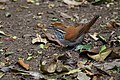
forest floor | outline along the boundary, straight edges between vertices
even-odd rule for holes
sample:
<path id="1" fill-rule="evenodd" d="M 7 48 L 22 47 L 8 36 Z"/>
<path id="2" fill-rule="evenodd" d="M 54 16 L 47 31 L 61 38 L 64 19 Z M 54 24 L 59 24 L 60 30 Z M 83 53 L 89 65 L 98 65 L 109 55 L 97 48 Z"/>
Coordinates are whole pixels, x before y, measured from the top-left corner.
<path id="1" fill-rule="evenodd" d="M 68 6 L 68 4 L 64 3 L 63 0 L 44 0 L 36 2 L 30 3 L 26 1 L 28 0 L 16 0 L 18 1 L 10 0 L 1 0 L 0 2 L 0 70 L 0 80 L 33 80 L 37 79 L 41 80 L 41 78 L 48 80 L 104 80 L 120 80 L 120 24 L 120 2 L 103 3 L 95 5 L 94 5 L 90 2 L 86 4 L 80 4 L 82 5 L 71 7 L 73 6 Z M 60 22 L 63 24 L 68 25 L 72 25 L 77 22 L 87 22 L 92 19 L 94 15 L 98 15 L 99 13 L 100 17 L 92 27 L 90 28 L 89 33 L 87 33 L 82 45 L 86 48 L 84 45 L 89 44 L 93 47 L 97 47 L 99 50 L 99 54 L 100 52 L 100 48 L 105 49 L 105 52 L 103 54 L 104 56 L 95 58 L 94 59 L 92 54 L 87 54 L 91 52 L 87 51 L 80 53 L 79 49 L 77 52 L 74 47 L 72 50 L 71 48 L 61 48 L 56 45 L 59 45 L 52 42 L 49 40 L 38 43 L 32 44 L 32 40 L 36 38 L 36 34 L 43 35 L 43 30 L 48 30 L 44 28 L 51 26 L 51 23 Z M 94 33 L 96 33 L 100 35 L 98 40 L 93 39 L 93 37 L 90 37 L 90 34 L 94 36 L 95 37 Z M 37 72 L 41 74 L 36 74 L 34 75 L 38 77 L 30 77 L 33 75 L 29 74 L 25 74 L 30 72 L 29 71 Z M 106 59 L 100 59 L 104 57 Z M 2 1 L 7 1 L 5 2 L 1 2 Z M 97 55 L 96 53 L 93 55 Z M 9 67 L 12 66 L 12 68 Z M 24 60 L 23 62 L 21 61 Z"/>

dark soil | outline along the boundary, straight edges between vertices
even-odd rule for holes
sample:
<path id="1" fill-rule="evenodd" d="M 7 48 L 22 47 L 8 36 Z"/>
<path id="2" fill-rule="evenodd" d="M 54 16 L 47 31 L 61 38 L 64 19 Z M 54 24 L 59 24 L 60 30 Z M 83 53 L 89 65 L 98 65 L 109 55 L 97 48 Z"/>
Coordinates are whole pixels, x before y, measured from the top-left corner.
<path id="1" fill-rule="evenodd" d="M 30 66 L 30 70 L 33 71 L 39 71 L 39 67 L 40 63 L 42 57 L 47 58 L 54 54 L 59 54 L 63 53 L 66 54 L 67 52 L 71 53 L 73 59 L 78 60 L 83 59 L 79 56 L 79 52 L 75 52 L 72 48 L 72 51 L 70 48 L 70 50 L 58 48 L 52 45 L 53 44 L 52 42 L 48 48 L 49 49 L 40 49 L 39 44 L 32 44 L 31 42 L 33 38 L 35 38 L 37 33 L 40 34 L 42 34 L 41 28 L 36 28 L 36 27 L 38 23 L 45 24 L 45 26 L 49 26 L 53 21 L 52 22 L 52 18 L 56 18 L 60 20 L 60 22 L 61 22 L 67 25 L 71 25 L 74 24 L 74 21 L 61 17 L 59 12 L 66 12 L 68 15 L 73 16 L 74 14 L 78 14 L 79 18 L 80 19 L 76 21 L 79 22 L 83 19 L 91 20 L 94 15 L 96 14 L 100 14 L 102 16 L 99 19 L 90 30 L 89 32 L 92 33 L 97 32 L 99 33 L 107 39 L 113 30 L 103 27 L 99 26 L 101 25 L 105 25 L 105 24 L 113 19 L 116 21 L 120 21 L 120 5 L 118 2 L 114 2 L 114 4 L 111 4 L 110 7 L 107 7 L 107 4 L 94 5 L 88 4 L 84 4 L 80 6 L 74 7 L 73 9 L 69 9 L 67 5 L 62 2 L 62 0 L 50 1 L 43 1 L 45 2 L 40 1 L 40 5 L 30 4 L 25 1 L 27 0 L 17 0 L 19 1 L 15 2 L 10 1 L 6 3 L 7 8 L 4 10 L 0 10 L 0 21 L 2 21 L 2 23 L 1 23 L 3 26 L 0 30 L 5 32 L 6 34 L 10 34 L 13 36 L 17 36 L 17 39 L 12 41 L 8 40 L 9 41 L 4 40 L 0 40 L 4 43 L 2 44 L 0 44 L 0 49 L 3 49 L 7 51 L 8 52 L 13 52 L 15 53 L 9 56 L 10 57 L 5 57 L 5 55 L 4 54 L 0 54 L 0 60 L 8 65 L 14 64 L 17 66 L 15 67 L 22 68 L 17 65 L 17 62 L 19 58 L 24 58 L 25 62 L 29 64 Z M 18 75 L 15 75 L 11 73 L 6 73 L 0 80 L 21 80 L 22 76 Z M 39 57 L 33 59 L 29 61 L 26 60 L 28 56 L 28 54 L 33 54 L 34 56 L 36 55 Z M 114 36 L 119 35 L 120 33 L 120 28 L 114 28 L 115 33 Z M 34 16 L 37 16 L 39 12 L 40 14 L 41 12 L 41 18 L 34 18 Z M 56 7 L 49 8 L 48 5 L 50 4 L 54 4 L 55 6 Z M 9 12 L 11 15 L 10 17 L 6 17 L 5 14 Z M 37 54 L 38 51 L 42 51 L 42 56 L 40 54 Z M 27 8 L 21 7 L 21 6 L 25 6 L 29 8 Z M 25 80 L 27 79 L 22 79 Z"/>

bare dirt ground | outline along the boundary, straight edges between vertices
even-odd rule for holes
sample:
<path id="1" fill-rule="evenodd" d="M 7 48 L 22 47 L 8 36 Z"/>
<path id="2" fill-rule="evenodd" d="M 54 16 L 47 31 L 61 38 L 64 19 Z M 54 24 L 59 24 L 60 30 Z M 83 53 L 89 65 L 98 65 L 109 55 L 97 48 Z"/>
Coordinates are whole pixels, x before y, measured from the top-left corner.
<path id="1" fill-rule="evenodd" d="M 96 14 L 100 14 L 101 16 L 95 24 L 91 28 L 89 32 L 89 33 L 94 34 L 92 33 L 97 32 L 99 33 L 107 39 L 108 39 L 112 31 L 116 31 L 115 32 L 113 36 L 120 35 L 120 28 L 114 28 L 112 29 L 106 28 L 103 26 L 107 24 L 106 23 L 112 20 L 112 19 L 119 22 L 120 20 L 120 6 L 119 2 L 112 2 L 115 4 L 106 5 L 108 4 L 92 5 L 91 3 L 87 4 L 84 4 L 80 6 L 77 6 L 71 9 L 67 7 L 69 6 L 61 1 L 63 0 L 43 1 L 39 1 L 40 5 L 30 4 L 25 0 L 19 0 L 15 2 L 9 1 L 5 3 L 6 9 L 4 10 L 0 10 L 0 25 L 2 25 L 2 28 L 1 26 L 0 31 L 4 31 L 7 34 L 9 34 L 13 36 L 15 36 L 18 38 L 15 40 L 1 40 L 0 42 L 3 42 L 4 43 L 0 44 L 0 49 L 6 50 L 4 51 L 7 52 L 12 52 L 14 53 L 6 57 L 5 54 L 0 53 L 0 61 L 4 63 L 5 63 L 6 66 L 11 65 L 11 64 L 16 66 L 17 68 L 22 69 L 17 63 L 17 62 L 19 58 L 22 58 L 26 61 L 24 62 L 30 65 L 30 71 L 35 71 L 39 72 L 40 63 L 41 59 L 46 58 L 44 59 L 49 58 L 48 60 L 52 58 L 53 55 L 58 54 L 65 54 L 70 53 L 72 56 L 72 61 L 68 64 L 72 64 L 73 63 L 72 67 L 75 68 L 76 66 L 76 62 L 82 59 L 87 57 L 83 56 L 82 56 L 77 52 L 72 49 L 64 49 L 58 48 L 53 45 L 51 45 L 55 43 L 51 43 L 47 49 L 42 49 L 38 46 L 41 44 L 32 44 L 32 39 L 35 38 L 37 33 L 41 35 L 42 33 L 42 29 L 40 28 L 36 28 L 37 24 L 39 23 L 42 25 L 48 26 L 53 22 L 53 18 L 58 19 L 59 19 L 59 21 L 67 25 L 71 25 L 75 23 L 76 21 L 79 22 L 84 19 L 91 20 L 94 15 Z M 13 73 L 7 72 L 0 80 L 33 80 L 35 79 L 31 79 L 22 75 L 17 75 Z M 61 17 L 60 12 L 64 12 L 71 16 L 74 16 L 76 13 L 78 17 L 79 18 L 75 21 L 69 19 L 65 19 L 64 17 Z M 38 56 L 32 59 L 28 61 L 25 59 L 27 59 L 29 54 L 31 54 L 34 56 Z M 74 79 L 77 79 L 72 76 L 71 80 L 76 80 Z M 38 50 L 40 53 L 42 50 L 42 54 L 38 54 Z M 53 5 L 50 4 L 54 4 L 53 7 L 48 7 Z M 58 80 L 62 80 L 59 76 Z M 117 78 L 115 79 L 118 80 L 120 79 L 120 77 Z M 7 13 L 9 13 L 11 14 L 7 16 Z M 64 80 L 69 80 L 71 79 L 63 79 Z M 119 44 L 116 45 L 119 46 Z M 89 59 L 88 56 L 87 59 Z M 103 79 L 98 79 L 101 80 Z"/>

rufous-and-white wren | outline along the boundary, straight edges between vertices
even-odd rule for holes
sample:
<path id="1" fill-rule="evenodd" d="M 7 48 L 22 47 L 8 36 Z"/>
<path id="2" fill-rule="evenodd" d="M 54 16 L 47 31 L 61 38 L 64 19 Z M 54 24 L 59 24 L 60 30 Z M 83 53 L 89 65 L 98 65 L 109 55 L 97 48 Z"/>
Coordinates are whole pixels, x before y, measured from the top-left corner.
<path id="1" fill-rule="evenodd" d="M 90 28 L 96 21 L 99 17 L 99 15 L 95 15 L 93 19 L 89 22 L 84 24 L 79 24 L 81 23 L 77 24 L 73 25 L 75 26 L 71 26 L 67 27 L 60 23 L 54 24 L 51 25 L 54 26 L 55 29 L 60 29 L 64 31 L 66 33 L 62 34 L 63 35 L 63 39 L 62 39 L 58 37 L 62 35 L 56 35 L 56 36 L 61 43 L 66 47 L 67 46 L 74 46 L 82 42 L 83 39 L 85 35 L 89 30 Z"/>

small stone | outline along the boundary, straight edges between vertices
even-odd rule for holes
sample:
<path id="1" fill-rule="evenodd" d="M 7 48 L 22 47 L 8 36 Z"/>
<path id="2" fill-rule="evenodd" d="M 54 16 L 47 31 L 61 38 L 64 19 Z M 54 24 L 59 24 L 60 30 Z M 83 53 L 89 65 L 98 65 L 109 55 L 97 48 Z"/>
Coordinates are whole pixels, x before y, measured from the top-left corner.
<path id="1" fill-rule="evenodd" d="M 2 26 L 4 25 L 0 25 L 0 28 L 4 27 Z"/>
<path id="2" fill-rule="evenodd" d="M 6 13 L 5 14 L 6 17 L 11 17 L 11 13 L 8 12 Z"/>
<path id="3" fill-rule="evenodd" d="M 40 3 L 38 2 L 34 3 L 37 5 L 40 5 Z"/>
<path id="4" fill-rule="evenodd" d="M 22 49 L 17 49 L 18 52 L 22 52 L 24 50 Z"/>
<path id="5" fill-rule="evenodd" d="M 38 15 L 36 16 L 39 16 L 44 15 L 42 14 L 44 13 L 40 12 L 36 14 Z"/>

